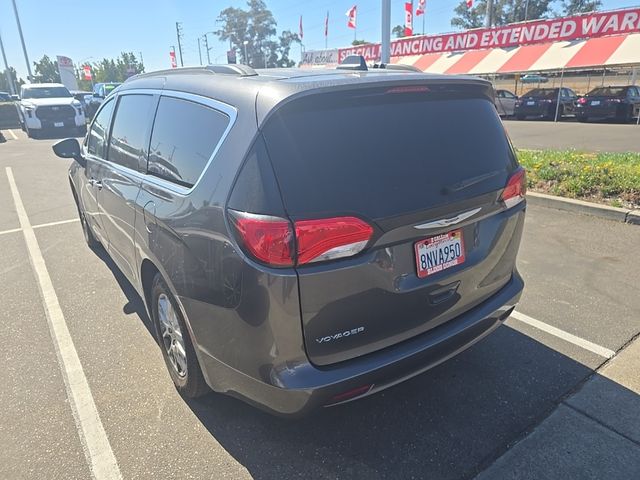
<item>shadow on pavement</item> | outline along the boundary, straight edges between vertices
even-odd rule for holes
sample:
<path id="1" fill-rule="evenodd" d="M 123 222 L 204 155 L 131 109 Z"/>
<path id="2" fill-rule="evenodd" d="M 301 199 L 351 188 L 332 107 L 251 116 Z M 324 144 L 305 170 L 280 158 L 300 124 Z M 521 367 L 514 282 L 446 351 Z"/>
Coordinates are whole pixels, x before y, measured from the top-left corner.
<path id="1" fill-rule="evenodd" d="M 457 357 L 424 374 L 377 395 L 335 408 L 322 410 L 304 420 L 290 421 L 270 416 L 231 398 L 216 393 L 188 404 L 215 439 L 257 479 L 306 477 L 315 478 L 423 478 L 446 479 L 471 478 L 492 463 L 509 445 L 550 412 L 564 395 L 591 373 L 591 369 L 507 326 L 503 326 L 486 339 Z"/>

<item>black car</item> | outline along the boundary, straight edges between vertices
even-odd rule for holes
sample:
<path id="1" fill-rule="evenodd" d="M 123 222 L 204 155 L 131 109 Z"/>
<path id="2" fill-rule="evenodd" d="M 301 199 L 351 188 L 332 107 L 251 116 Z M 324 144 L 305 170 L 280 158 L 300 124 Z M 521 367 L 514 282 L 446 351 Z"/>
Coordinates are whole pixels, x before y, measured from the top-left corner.
<path id="1" fill-rule="evenodd" d="M 578 98 L 575 92 L 568 88 L 537 88 L 530 91 L 521 96 L 516 103 L 515 110 L 515 115 L 518 120 L 523 120 L 529 117 L 543 118 L 549 120 L 555 120 L 557 111 L 557 118 L 561 119 L 563 116 L 573 114 L 575 109 L 575 102 Z"/>
<path id="2" fill-rule="evenodd" d="M 627 123 L 640 114 L 640 89 L 636 86 L 610 86 L 606 87 L 599 87 L 592 90 L 583 97 L 579 98 L 576 103 L 576 116 L 579 121 L 586 122 L 590 120 L 615 119 L 619 121 Z"/>
<path id="3" fill-rule="evenodd" d="M 11 95 L 7 92 L 0 92 L 0 102 L 8 102 L 12 101 Z"/>
<path id="4" fill-rule="evenodd" d="M 180 393 L 191 398 L 213 390 L 233 395 L 280 415 L 298 415 L 316 407 L 334 405 L 375 393 L 427 370 L 467 348 L 499 326 L 512 313 L 524 286 L 515 264 L 525 217 L 525 177 L 496 112 L 491 83 L 479 79 L 384 70 L 354 72 L 274 69 L 257 72 L 243 65 L 210 66 L 142 74 L 127 81 L 102 104 L 81 147 L 74 138 L 54 145 L 57 156 L 77 159 L 70 167 L 69 180 L 87 243 L 94 249 L 102 245 L 144 299 L 171 377 Z"/>

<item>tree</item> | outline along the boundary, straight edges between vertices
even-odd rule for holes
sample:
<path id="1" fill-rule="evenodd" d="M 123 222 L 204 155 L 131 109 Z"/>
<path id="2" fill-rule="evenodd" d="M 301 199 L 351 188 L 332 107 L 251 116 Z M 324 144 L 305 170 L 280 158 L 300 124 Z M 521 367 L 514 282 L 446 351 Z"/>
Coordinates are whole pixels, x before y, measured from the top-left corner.
<path id="1" fill-rule="evenodd" d="M 493 26 L 499 26 L 515 22 L 526 20 L 533 20 L 548 17 L 551 13 L 550 5 L 553 0 L 494 0 L 493 5 Z M 478 0 L 473 8 L 469 9 L 464 0 L 454 9 L 456 15 L 451 21 L 451 26 L 467 29 L 483 27 L 485 22 L 487 7 L 487 0 Z M 571 1 L 580 1 L 578 0 L 568 0 Z"/>
<path id="2" fill-rule="evenodd" d="M 562 0 L 562 15 L 572 15 L 576 14 L 589 12 L 598 10 L 602 5 L 602 0 Z"/>
<path id="3" fill-rule="evenodd" d="M 18 79 L 16 70 L 12 67 L 9 67 L 9 76 L 13 79 L 13 83 L 18 90 L 17 94 L 19 94 L 19 90 L 21 86 L 25 83 L 22 78 Z M 8 92 L 12 91 L 7 81 L 6 70 L 1 72 L 0 73 L 0 91 Z"/>
<path id="4" fill-rule="evenodd" d="M 132 52 L 121 52 L 121 55 L 115 59 L 104 58 L 100 61 L 92 65 L 93 80 L 97 83 L 104 82 L 122 82 L 134 75 L 144 72 L 144 66 L 136 57 Z"/>
<path id="5" fill-rule="evenodd" d="M 295 63 L 288 58 L 292 44 L 301 42 L 298 35 L 287 30 L 282 32 L 277 40 L 273 39 L 277 32 L 276 28 L 277 24 L 272 13 L 267 7 L 263 0 L 247 0 L 248 10 L 233 7 L 229 7 L 221 11 L 217 20 L 223 24 L 222 28 L 215 32 L 221 41 L 228 41 L 231 48 L 235 48 L 239 54 L 242 63 L 258 68 L 269 66 L 291 66 Z"/>
<path id="6" fill-rule="evenodd" d="M 358 39 L 354 39 L 352 43 L 352 46 L 365 45 L 371 43 L 363 39 L 359 40 Z"/>
<path id="7" fill-rule="evenodd" d="M 33 81 L 40 83 L 60 83 L 61 81 L 57 66 L 57 63 L 52 61 L 47 55 L 44 55 L 41 60 L 37 62 L 33 62 L 34 66 L 34 77 Z"/>
<path id="8" fill-rule="evenodd" d="M 392 30 L 392 34 L 397 38 L 401 38 L 405 37 L 405 27 L 402 25 L 395 25 Z"/>

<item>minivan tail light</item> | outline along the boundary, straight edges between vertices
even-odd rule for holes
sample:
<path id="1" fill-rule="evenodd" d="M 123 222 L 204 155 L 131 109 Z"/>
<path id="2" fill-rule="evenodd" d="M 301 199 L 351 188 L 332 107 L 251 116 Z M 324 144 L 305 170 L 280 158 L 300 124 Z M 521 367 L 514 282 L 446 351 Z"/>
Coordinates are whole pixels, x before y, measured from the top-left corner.
<path id="1" fill-rule="evenodd" d="M 373 228 L 365 222 L 355 217 L 335 217 L 323 219 L 296 221 L 294 225 L 297 245 L 297 260 L 299 265 L 314 262 L 323 261 L 352 256 L 363 250 L 369 241 L 373 233 Z"/>
<path id="2" fill-rule="evenodd" d="M 508 178 L 507 184 L 502 193 L 500 199 L 504 203 L 507 208 L 511 208 L 524 200 L 526 192 L 526 174 L 524 168 L 520 167 Z"/>
<path id="3" fill-rule="evenodd" d="M 230 211 L 230 218 L 241 242 L 251 255 L 261 262 L 277 267 L 293 266 L 294 262 L 293 253 L 293 230 L 291 224 L 288 220 L 278 217 L 266 215 L 261 215 L 235 211 Z"/>

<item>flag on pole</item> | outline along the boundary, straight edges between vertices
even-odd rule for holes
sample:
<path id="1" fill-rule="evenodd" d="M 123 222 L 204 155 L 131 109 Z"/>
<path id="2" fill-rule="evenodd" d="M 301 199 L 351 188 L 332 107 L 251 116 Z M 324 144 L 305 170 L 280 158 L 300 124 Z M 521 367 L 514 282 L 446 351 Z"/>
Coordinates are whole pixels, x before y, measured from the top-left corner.
<path id="1" fill-rule="evenodd" d="M 327 11 L 324 27 L 324 35 L 326 39 L 328 36 L 329 17 L 329 11 Z"/>
<path id="2" fill-rule="evenodd" d="M 86 80 L 90 80 L 92 79 L 92 75 L 91 68 L 89 65 L 84 65 L 83 67 L 83 71 L 84 79 Z"/>
<path id="3" fill-rule="evenodd" d="M 466 5 L 468 9 L 471 9 L 473 6 L 473 0 L 466 0 Z"/>
<path id="4" fill-rule="evenodd" d="M 413 7 L 411 2 L 405 2 L 405 25 L 404 36 L 413 36 L 413 28 L 412 24 L 413 16 Z"/>
<path id="5" fill-rule="evenodd" d="M 171 64 L 171 68 L 176 68 L 177 66 L 176 55 L 175 50 L 172 50 L 169 52 Z"/>
<path id="6" fill-rule="evenodd" d="M 300 15 L 299 24 L 299 36 L 301 40 L 302 40 L 304 36 L 303 33 L 303 24 L 302 15 Z"/>
<path id="7" fill-rule="evenodd" d="M 357 5 L 355 5 L 349 9 L 346 13 L 346 15 L 348 18 L 347 27 L 350 28 L 355 29 L 356 27 Z"/>
<path id="8" fill-rule="evenodd" d="M 415 14 L 417 16 L 424 15 L 426 10 L 426 0 L 419 0 L 418 3 Z"/>

